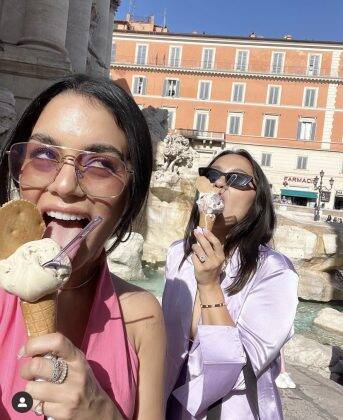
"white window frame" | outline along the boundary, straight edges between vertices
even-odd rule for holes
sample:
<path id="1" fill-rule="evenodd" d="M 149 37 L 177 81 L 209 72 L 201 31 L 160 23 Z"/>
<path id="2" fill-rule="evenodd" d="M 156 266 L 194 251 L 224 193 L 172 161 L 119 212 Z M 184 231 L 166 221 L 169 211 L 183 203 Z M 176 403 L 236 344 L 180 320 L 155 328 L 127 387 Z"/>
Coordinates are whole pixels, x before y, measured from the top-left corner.
<path id="1" fill-rule="evenodd" d="M 175 77 L 167 77 L 164 79 L 163 86 L 162 96 L 167 98 L 179 98 L 180 96 L 180 79 Z M 179 91 L 179 95 L 175 96 L 166 95 L 164 96 L 164 84 L 166 80 L 174 80 L 178 82 Z"/>
<path id="2" fill-rule="evenodd" d="M 212 70 L 214 69 L 216 54 L 216 48 L 207 47 L 203 47 L 202 51 L 201 62 L 201 69 L 206 70 Z M 205 68 L 204 66 L 204 62 L 205 50 L 212 50 L 213 52 L 211 67 L 209 68 Z"/>
<path id="3" fill-rule="evenodd" d="M 318 92 L 319 88 L 317 87 L 304 87 L 303 96 L 302 107 L 307 108 L 316 108 L 317 106 Z M 313 90 L 315 91 L 314 102 L 313 106 L 308 106 L 305 104 L 306 92 L 308 90 Z"/>
<path id="4" fill-rule="evenodd" d="M 182 56 L 183 50 L 182 46 L 175 45 L 171 45 L 170 47 L 169 45 L 168 63 L 168 66 L 174 68 L 180 68 L 181 66 L 182 60 Z M 178 48 L 180 51 L 179 61 L 179 65 L 177 66 L 171 64 L 171 56 L 172 48 Z"/>
<path id="5" fill-rule="evenodd" d="M 212 87 L 212 81 L 210 80 L 199 80 L 198 85 L 197 99 L 203 101 L 209 100 L 211 99 Z M 200 90 L 201 84 L 202 82 L 209 83 L 209 94 L 208 98 L 204 99 L 200 98 L 200 94 L 201 88 Z"/>
<path id="6" fill-rule="evenodd" d="M 263 119 L 261 137 L 268 138 L 277 138 L 278 133 L 279 117 L 280 116 L 275 115 L 265 114 L 263 117 Z M 274 136 L 270 137 L 271 136 L 265 136 L 266 120 L 268 119 L 273 119 L 276 121 L 275 125 L 275 129 Z"/>
<path id="7" fill-rule="evenodd" d="M 245 102 L 246 84 L 247 83 L 238 82 L 236 82 L 232 84 L 231 95 L 231 102 L 238 103 L 243 103 Z M 236 85 L 240 85 L 243 86 L 242 97 L 242 101 L 235 101 L 234 98 L 234 93 L 235 87 Z"/>
<path id="8" fill-rule="evenodd" d="M 302 156 L 298 155 L 297 158 L 296 162 L 296 166 L 295 169 L 297 170 L 301 170 L 303 171 L 308 170 L 308 156 Z M 299 168 L 298 166 L 299 158 L 304 159 L 305 157 L 306 161 L 306 167 L 304 168 Z"/>
<path id="9" fill-rule="evenodd" d="M 320 53 L 308 53 L 307 66 L 307 70 L 306 74 L 309 76 L 319 76 L 321 72 L 322 56 L 322 54 Z M 311 74 L 309 66 L 310 64 L 310 57 L 312 56 L 318 56 L 319 58 L 318 70 L 318 74 L 317 75 Z"/>
<path id="10" fill-rule="evenodd" d="M 281 101 L 282 90 L 282 86 L 280 85 L 274 85 L 270 84 L 272 85 L 268 85 L 266 99 L 266 104 L 271 106 L 280 105 Z M 279 88 L 279 93 L 278 100 L 276 104 L 273 104 L 269 103 L 269 99 L 270 93 L 271 88 Z"/>
<path id="11" fill-rule="evenodd" d="M 298 141 L 315 141 L 316 137 L 317 126 L 317 122 L 316 118 L 304 117 L 299 117 L 298 122 L 297 129 L 297 133 L 296 137 Z M 315 126 L 313 138 L 308 139 L 302 138 L 298 138 L 300 133 L 299 132 L 299 126 L 301 122 L 305 123 L 308 122 L 313 124 L 314 122 Z M 311 129 L 312 131 L 312 128 Z"/>
<path id="12" fill-rule="evenodd" d="M 235 68 L 234 66 L 235 71 L 246 72 L 247 72 L 249 68 L 250 50 L 241 49 L 237 49 L 236 51 L 235 60 Z M 246 68 L 243 70 L 237 68 L 238 62 L 238 56 L 240 52 L 246 52 L 247 54 L 246 64 Z"/>
<path id="13" fill-rule="evenodd" d="M 200 132 L 198 133 L 204 132 L 208 132 L 209 120 L 209 115 L 210 111 L 206 110 L 204 110 L 196 109 L 194 115 L 193 128 L 194 130 Z M 196 125 L 197 123 L 198 115 L 200 114 L 207 115 L 205 127 L 205 129 L 201 131 L 202 130 L 198 130 Z"/>
<path id="14" fill-rule="evenodd" d="M 145 65 L 147 64 L 149 49 L 149 44 L 147 44 L 137 43 L 136 45 L 135 60 L 135 64 L 140 65 Z M 140 46 L 144 46 L 146 47 L 146 51 L 145 62 L 144 64 L 138 63 L 138 51 Z"/>
<path id="15" fill-rule="evenodd" d="M 167 129 L 173 130 L 175 129 L 176 115 L 176 108 L 174 107 L 162 107 L 162 109 L 167 110 L 169 115 L 170 112 L 172 115 L 171 126 Z"/>
<path id="16" fill-rule="evenodd" d="M 243 122 L 243 118 L 244 118 L 243 112 L 238 112 L 230 111 L 228 112 L 227 121 L 226 134 L 234 136 L 234 135 L 238 136 L 242 135 Z M 230 118 L 233 117 L 238 117 L 240 118 L 239 125 L 238 133 L 232 134 L 234 133 L 230 133 Z"/>
<path id="17" fill-rule="evenodd" d="M 282 74 L 284 73 L 285 57 L 286 53 L 282 51 L 272 51 L 270 66 L 270 73 L 273 74 Z M 282 60 L 281 71 L 279 72 L 273 72 L 274 55 L 276 54 L 282 54 Z"/>
<path id="18" fill-rule="evenodd" d="M 272 167 L 272 153 L 264 152 L 262 152 L 261 155 L 261 166 L 264 167 L 268 168 Z M 263 157 L 265 156 L 269 156 L 269 165 L 264 164 L 263 161 Z M 267 162 L 268 164 L 268 160 L 267 158 Z"/>
<path id="19" fill-rule="evenodd" d="M 137 93 L 134 91 L 135 81 L 136 78 L 144 78 L 145 80 L 145 87 L 147 90 L 147 77 L 143 75 L 133 75 L 132 80 L 131 92 L 132 92 L 134 96 L 144 96 L 146 95 L 146 91 L 145 93 Z"/>

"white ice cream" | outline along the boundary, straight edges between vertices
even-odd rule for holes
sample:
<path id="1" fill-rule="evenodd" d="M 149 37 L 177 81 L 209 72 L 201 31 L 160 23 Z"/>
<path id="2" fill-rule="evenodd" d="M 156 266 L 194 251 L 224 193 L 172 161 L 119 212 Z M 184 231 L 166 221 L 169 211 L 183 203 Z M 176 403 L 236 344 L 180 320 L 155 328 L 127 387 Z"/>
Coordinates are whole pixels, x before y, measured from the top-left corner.
<path id="1" fill-rule="evenodd" d="M 42 265 L 56 256 L 62 247 L 50 238 L 43 239 L 26 243 L 18 248 L 15 252 L 6 259 L 0 261 L 0 286 L 10 293 L 19 296 L 21 300 L 28 302 L 33 302 L 49 294 L 54 292 L 64 284 L 68 279 L 71 273 L 71 264 L 68 258 L 64 261 L 64 265 L 57 269 L 43 268 Z"/>
<path id="2" fill-rule="evenodd" d="M 207 214 L 212 214 L 217 215 L 222 213 L 224 208 L 224 202 L 220 194 L 213 192 L 201 193 L 200 191 L 200 195 L 198 200 L 197 201 L 199 212 Z"/>

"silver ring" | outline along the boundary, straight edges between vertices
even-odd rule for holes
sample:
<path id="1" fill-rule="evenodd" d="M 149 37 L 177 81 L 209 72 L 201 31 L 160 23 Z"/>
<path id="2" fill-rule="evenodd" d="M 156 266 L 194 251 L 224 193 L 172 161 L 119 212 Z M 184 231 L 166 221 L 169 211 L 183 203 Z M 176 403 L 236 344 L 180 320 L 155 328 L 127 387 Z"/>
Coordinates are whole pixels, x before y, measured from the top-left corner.
<path id="1" fill-rule="evenodd" d="M 53 364 L 53 368 L 50 380 L 51 383 L 60 384 L 64 382 L 67 376 L 68 370 L 68 365 L 66 361 L 62 358 L 58 358 L 55 356 L 51 358 L 51 360 Z"/>
<path id="2" fill-rule="evenodd" d="M 199 256 L 199 260 L 203 263 L 204 263 L 206 259 L 204 255 L 200 255 L 202 256 Z"/>
<path id="3" fill-rule="evenodd" d="M 36 405 L 34 409 L 34 413 L 38 416 L 44 415 L 44 408 L 43 410 L 44 401 L 39 401 L 37 405 Z"/>

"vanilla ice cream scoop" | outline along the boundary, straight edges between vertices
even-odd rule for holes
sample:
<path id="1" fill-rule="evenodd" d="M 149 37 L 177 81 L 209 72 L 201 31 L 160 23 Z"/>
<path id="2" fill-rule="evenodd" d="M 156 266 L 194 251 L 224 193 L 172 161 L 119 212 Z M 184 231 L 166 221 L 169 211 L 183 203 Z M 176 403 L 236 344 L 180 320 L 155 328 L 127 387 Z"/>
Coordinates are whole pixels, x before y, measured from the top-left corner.
<path id="1" fill-rule="evenodd" d="M 10 293 L 18 296 L 22 300 L 28 302 L 33 302 L 49 294 L 54 292 L 65 284 L 71 273 L 71 262 L 66 256 L 63 263 L 58 269 L 45 268 L 41 267 L 44 263 L 54 258 L 62 248 L 52 239 L 46 238 L 44 239 L 28 242 L 19 247 L 14 253 L 7 258 L 0 261 L 0 286 Z"/>
<path id="2" fill-rule="evenodd" d="M 198 200 L 197 201 L 198 208 L 200 213 L 211 214 L 217 215 L 222 213 L 224 208 L 224 202 L 221 195 L 217 193 L 213 192 L 209 192 L 203 193 L 199 192 L 200 195 Z"/>

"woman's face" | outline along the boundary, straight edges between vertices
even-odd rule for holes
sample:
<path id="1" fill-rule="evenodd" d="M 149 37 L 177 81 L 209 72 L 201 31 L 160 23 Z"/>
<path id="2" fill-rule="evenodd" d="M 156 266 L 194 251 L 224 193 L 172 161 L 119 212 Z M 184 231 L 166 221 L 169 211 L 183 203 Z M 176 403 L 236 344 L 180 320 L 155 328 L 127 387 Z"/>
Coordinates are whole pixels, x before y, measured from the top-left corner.
<path id="1" fill-rule="evenodd" d="M 249 188 L 245 190 L 241 190 L 227 186 L 223 175 L 214 184 L 219 188 L 224 201 L 224 209 L 223 214 L 218 217 L 215 223 L 215 228 L 222 228 L 225 226 L 231 226 L 236 224 L 246 216 L 255 199 L 256 193 L 251 183 L 249 184 Z M 211 166 L 212 167 L 226 173 L 229 172 L 241 172 L 253 176 L 253 169 L 249 160 L 242 156 L 235 154 L 229 154 L 221 157 L 214 162 Z"/>
<path id="2" fill-rule="evenodd" d="M 63 215 L 77 215 L 91 219 L 98 215 L 103 217 L 103 221 L 83 242 L 73 261 L 73 267 L 74 271 L 96 260 L 100 254 L 104 244 L 113 231 L 115 226 L 122 214 L 126 204 L 127 188 L 116 198 L 96 198 L 86 195 L 80 188 L 77 183 L 74 166 L 68 162 L 64 164 L 53 182 L 44 189 L 21 187 L 21 197 L 37 204 L 44 217 L 50 222 L 51 235 L 62 246 L 76 235 L 80 228 L 80 222 L 70 220 L 62 221 Z M 32 134 L 33 139 L 44 139 L 41 141 L 73 149 L 84 150 L 101 145 L 108 149 L 109 147 L 117 149 L 122 155 L 127 156 L 127 142 L 124 134 L 117 124 L 112 115 L 101 103 L 78 94 L 67 92 L 59 95 L 52 99 L 44 109 L 34 127 Z M 79 153 L 73 150 L 66 150 L 61 153 L 74 157 Z M 60 212 L 53 218 L 47 216 L 47 212 Z M 127 183 L 132 182 L 129 178 Z"/>

